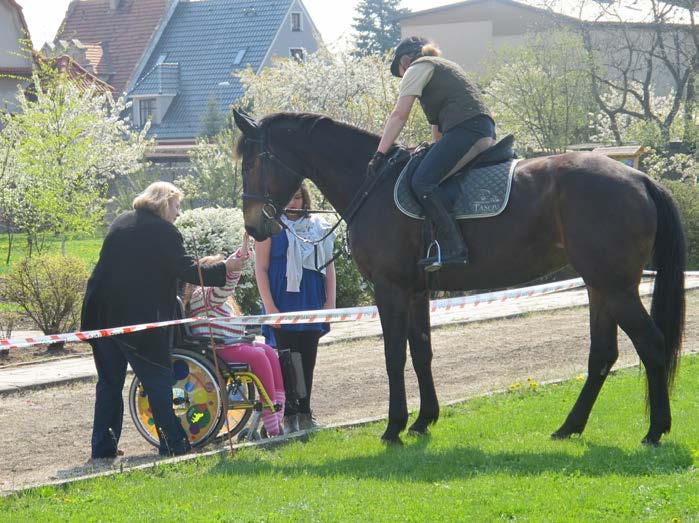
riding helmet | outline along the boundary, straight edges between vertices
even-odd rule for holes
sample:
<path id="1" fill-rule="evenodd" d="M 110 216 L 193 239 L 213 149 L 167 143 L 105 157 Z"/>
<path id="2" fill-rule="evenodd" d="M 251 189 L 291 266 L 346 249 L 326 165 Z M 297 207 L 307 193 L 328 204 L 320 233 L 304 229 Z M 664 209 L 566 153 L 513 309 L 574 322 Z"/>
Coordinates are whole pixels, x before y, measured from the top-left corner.
<path id="1" fill-rule="evenodd" d="M 424 45 L 431 43 L 428 39 L 416 36 L 411 36 L 401 40 L 395 48 L 390 70 L 393 76 L 399 77 L 399 63 L 402 56 L 415 53 L 421 51 Z"/>

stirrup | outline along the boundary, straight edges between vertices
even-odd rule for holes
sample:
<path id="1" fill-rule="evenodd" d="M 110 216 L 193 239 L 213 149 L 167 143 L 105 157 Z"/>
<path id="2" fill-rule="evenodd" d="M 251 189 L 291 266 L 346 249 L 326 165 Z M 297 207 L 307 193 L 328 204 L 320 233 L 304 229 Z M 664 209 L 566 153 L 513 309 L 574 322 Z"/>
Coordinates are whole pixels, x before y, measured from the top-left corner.
<path id="1" fill-rule="evenodd" d="M 424 271 L 429 273 L 431 272 L 435 272 L 441 269 L 442 265 L 441 247 L 437 240 L 433 240 L 430 244 L 427 250 L 427 254 L 425 258 L 419 260 L 418 265 L 424 268 Z M 437 248 L 436 249 L 436 256 L 430 256 L 433 247 Z"/>

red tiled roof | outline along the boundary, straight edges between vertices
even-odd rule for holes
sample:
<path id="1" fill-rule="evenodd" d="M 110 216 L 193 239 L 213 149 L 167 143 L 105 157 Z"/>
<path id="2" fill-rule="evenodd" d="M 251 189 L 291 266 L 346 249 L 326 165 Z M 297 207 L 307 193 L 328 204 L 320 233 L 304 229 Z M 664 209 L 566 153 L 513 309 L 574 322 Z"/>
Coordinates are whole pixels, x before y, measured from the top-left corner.
<path id="1" fill-rule="evenodd" d="M 97 74 L 113 73 L 109 81 L 116 93 L 122 93 L 127 87 L 127 83 L 131 75 L 167 8 L 172 0 L 121 0 L 120 5 L 116 10 L 110 10 L 110 0 L 73 0 L 68 8 L 62 30 L 55 38 L 70 39 L 77 38 L 88 48 L 86 52 L 88 60 Z"/>
<path id="2" fill-rule="evenodd" d="M 68 77 L 74 81 L 82 90 L 94 86 L 98 92 L 103 93 L 111 92 L 111 86 L 90 73 L 82 67 L 73 59 L 66 55 L 64 55 L 54 58 L 40 58 L 62 73 L 66 73 Z"/>

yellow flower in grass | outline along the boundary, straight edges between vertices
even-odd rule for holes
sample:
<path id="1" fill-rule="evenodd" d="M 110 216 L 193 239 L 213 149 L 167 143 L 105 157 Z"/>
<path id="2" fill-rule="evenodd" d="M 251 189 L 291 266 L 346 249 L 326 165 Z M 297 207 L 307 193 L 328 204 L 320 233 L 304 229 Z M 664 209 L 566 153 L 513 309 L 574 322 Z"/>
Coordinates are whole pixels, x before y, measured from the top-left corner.
<path id="1" fill-rule="evenodd" d="M 579 375 L 575 378 L 576 380 L 577 381 L 581 381 L 585 380 L 585 379 L 584 375 L 581 374 Z"/>
<path id="2" fill-rule="evenodd" d="M 533 378 L 529 377 L 528 379 L 527 377 L 528 386 L 532 389 L 536 389 L 539 385 Z"/>
<path id="3" fill-rule="evenodd" d="M 520 388 L 521 388 L 522 384 L 519 382 L 517 382 L 512 384 L 508 387 L 509 391 L 513 392 L 514 391 Z"/>

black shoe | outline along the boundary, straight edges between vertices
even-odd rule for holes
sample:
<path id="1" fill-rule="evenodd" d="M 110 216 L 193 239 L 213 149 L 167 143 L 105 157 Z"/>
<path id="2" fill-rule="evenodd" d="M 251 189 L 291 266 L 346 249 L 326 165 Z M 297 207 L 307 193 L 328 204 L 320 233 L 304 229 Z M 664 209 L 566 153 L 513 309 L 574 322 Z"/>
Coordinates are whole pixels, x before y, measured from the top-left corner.
<path id="1" fill-rule="evenodd" d="M 440 260 L 436 256 L 432 256 L 421 259 L 418 263 L 419 266 L 423 267 L 425 272 L 435 272 L 439 270 L 443 267 L 455 267 L 455 268 L 468 266 L 469 262 L 468 252 L 459 255 L 444 257 Z"/>
<path id="2" fill-rule="evenodd" d="M 469 252 L 464 240 L 460 229 L 456 221 L 449 213 L 445 205 L 441 188 L 421 196 L 419 200 L 428 217 L 433 221 L 441 252 L 441 259 L 437 256 L 429 256 L 420 260 L 418 264 L 428 272 L 435 272 L 444 266 L 457 267 L 462 267 L 469 264 Z"/>
<path id="3" fill-rule="evenodd" d="M 298 424 L 300 430 L 314 430 L 320 428 L 320 425 L 316 421 L 312 413 L 298 413 Z"/>
<path id="4" fill-rule="evenodd" d="M 166 448 L 160 447 L 159 451 L 159 455 L 165 457 L 178 456 L 183 455 L 189 453 L 192 449 L 191 445 L 188 440 L 184 439 L 169 447 L 169 449 L 166 445 Z"/>

